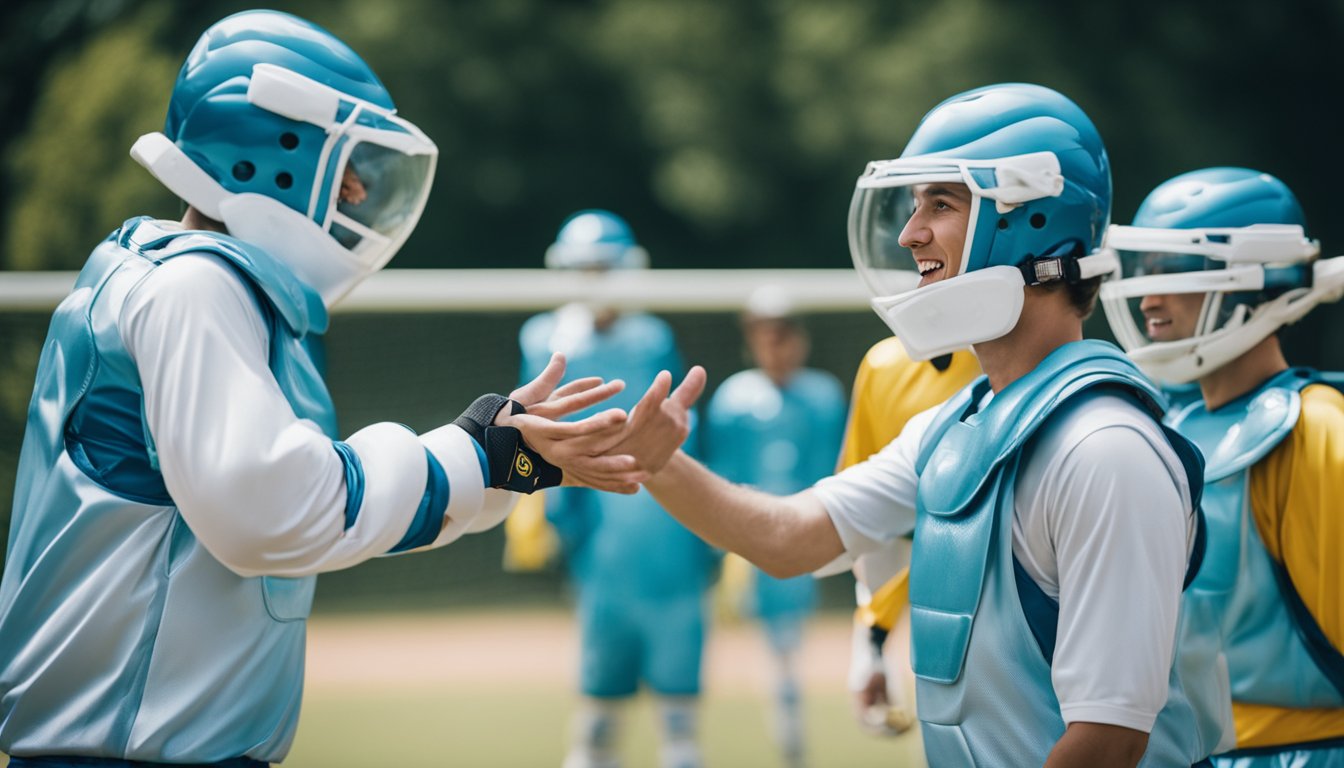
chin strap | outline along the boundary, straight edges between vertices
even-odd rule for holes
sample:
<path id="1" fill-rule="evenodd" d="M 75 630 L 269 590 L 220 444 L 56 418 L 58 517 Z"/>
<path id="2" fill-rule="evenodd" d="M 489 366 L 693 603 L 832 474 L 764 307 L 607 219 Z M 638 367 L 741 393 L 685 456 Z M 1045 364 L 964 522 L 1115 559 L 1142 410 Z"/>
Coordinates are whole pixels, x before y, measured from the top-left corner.
<path id="1" fill-rule="evenodd" d="M 500 411 L 507 405 L 511 407 L 510 415 L 515 415 L 526 412 L 524 405 L 497 394 L 486 394 L 474 401 L 453 423 L 473 438 L 484 452 L 489 475 L 486 479 L 487 486 L 528 494 L 545 488 L 559 486 L 563 476 L 562 470 L 546 461 L 541 455 L 526 445 L 519 430 L 513 427 L 494 426 L 494 421 Z"/>
<path id="2" fill-rule="evenodd" d="M 1018 266 L 1025 283 L 1030 286 L 1062 281 L 1070 283 L 1075 283 L 1095 277 L 1112 273 L 1118 269 L 1118 259 L 1112 250 L 1103 250 L 1084 256 L 1071 255 L 1042 257 L 1029 260 Z"/>

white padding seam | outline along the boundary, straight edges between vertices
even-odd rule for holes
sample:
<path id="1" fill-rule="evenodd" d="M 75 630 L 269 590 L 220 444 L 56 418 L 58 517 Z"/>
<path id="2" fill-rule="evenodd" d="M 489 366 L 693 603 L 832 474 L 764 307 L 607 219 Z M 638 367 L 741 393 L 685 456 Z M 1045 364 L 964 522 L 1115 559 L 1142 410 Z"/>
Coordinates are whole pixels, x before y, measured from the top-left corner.
<path id="1" fill-rule="evenodd" d="M 423 447 L 415 433 L 402 425 L 383 421 L 360 430 L 346 441 L 359 457 L 365 475 L 364 496 L 355 523 L 345 533 L 345 538 L 355 540 L 360 550 L 372 555 L 381 555 L 394 547 L 404 536 L 416 513 L 424 494 L 428 473 Z"/>
<path id="2" fill-rule="evenodd" d="M 449 487 L 449 502 L 445 515 L 445 520 L 441 533 L 431 546 L 441 546 L 454 540 L 466 533 L 481 512 L 484 499 L 485 479 L 482 473 L 475 441 L 459 427 L 449 424 L 431 431 L 421 436 L 420 441 L 437 459 L 447 475 Z"/>

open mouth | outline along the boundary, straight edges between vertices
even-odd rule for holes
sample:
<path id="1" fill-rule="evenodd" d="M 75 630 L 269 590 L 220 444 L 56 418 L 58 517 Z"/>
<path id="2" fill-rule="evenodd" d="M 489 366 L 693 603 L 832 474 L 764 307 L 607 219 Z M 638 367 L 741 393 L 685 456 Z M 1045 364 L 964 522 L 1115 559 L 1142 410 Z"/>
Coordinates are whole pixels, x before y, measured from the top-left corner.
<path id="1" fill-rule="evenodd" d="M 1146 330 L 1150 338 L 1156 338 L 1164 335 L 1172 324 L 1172 320 L 1168 318 L 1154 317 L 1150 317 L 1145 318 Z"/>
<path id="2" fill-rule="evenodd" d="M 916 261 L 917 270 L 921 278 L 932 276 L 944 268 L 944 263 L 940 261 L 921 259 Z"/>

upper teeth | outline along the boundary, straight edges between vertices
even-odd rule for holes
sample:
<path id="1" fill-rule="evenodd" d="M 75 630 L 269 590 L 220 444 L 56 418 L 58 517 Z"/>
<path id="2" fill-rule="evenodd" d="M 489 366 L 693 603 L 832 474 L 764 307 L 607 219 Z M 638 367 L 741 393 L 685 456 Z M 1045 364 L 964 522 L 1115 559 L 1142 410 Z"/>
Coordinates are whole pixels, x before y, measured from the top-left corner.
<path id="1" fill-rule="evenodd" d="M 917 260 L 917 268 L 920 274 L 922 275 L 943 267 L 943 263 L 938 261 L 930 260 Z"/>

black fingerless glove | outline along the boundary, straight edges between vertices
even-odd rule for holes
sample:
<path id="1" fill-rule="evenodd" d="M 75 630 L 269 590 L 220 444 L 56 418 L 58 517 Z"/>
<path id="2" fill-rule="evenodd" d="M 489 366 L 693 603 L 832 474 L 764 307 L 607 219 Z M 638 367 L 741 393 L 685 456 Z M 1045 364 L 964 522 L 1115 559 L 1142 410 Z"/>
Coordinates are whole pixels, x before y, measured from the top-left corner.
<path id="1" fill-rule="evenodd" d="M 511 415 L 527 412 L 524 406 L 501 395 L 488 394 L 480 397 L 453 421 L 477 442 L 484 452 L 488 471 L 487 483 L 490 487 L 528 494 L 545 488 L 558 486 L 562 479 L 562 470 L 546 461 L 541 455 L 526 445 L 519 430 L 513 427 L 493 426 L 497 414 L 507 405 L 511 407 Z"/>

